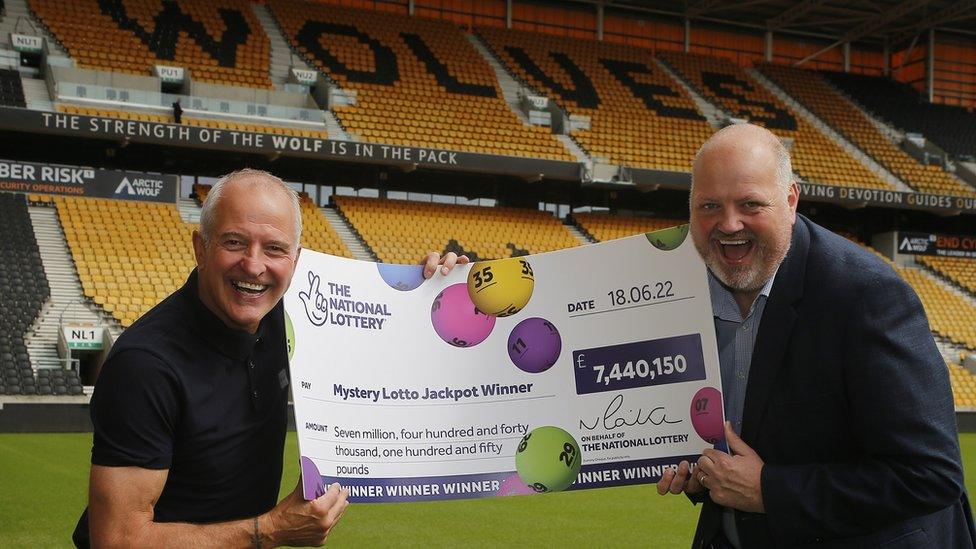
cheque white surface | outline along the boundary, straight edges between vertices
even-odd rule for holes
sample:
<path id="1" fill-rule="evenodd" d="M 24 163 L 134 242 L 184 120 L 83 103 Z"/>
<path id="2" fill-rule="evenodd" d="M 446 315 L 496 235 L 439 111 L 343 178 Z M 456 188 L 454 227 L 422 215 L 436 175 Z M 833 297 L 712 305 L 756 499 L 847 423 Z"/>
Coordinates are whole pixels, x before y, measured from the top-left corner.
<path id="1" fill-rule="evenodd" d="M 423 281 L 419 266 L 386 265 L 339 258 L 304 250 L 284 302 L 289 321 L 292 383 L 306 497 L 311 498 L 334 480 L 350 487 L 353 501 L 400 501 L 481 497 L 656 482 L 663 468 L 696 457 L 722 439 L 721 380 L 705 269 L 683 227 L 551 253 L 456 267 L 450 274 Z"/>

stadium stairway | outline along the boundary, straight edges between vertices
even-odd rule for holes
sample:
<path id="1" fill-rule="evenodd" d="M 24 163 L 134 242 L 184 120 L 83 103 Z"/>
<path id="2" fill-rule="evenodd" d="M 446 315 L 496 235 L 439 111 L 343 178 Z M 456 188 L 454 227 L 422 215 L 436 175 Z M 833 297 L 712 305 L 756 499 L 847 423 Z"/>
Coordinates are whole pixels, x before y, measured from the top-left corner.
<path id="1" fill-rule="evenodd" d="M 42 36 L 48 44 L 54 55 L 69 57 L 63 47 L 33 15 L 26 0 L 4 0 L 5 14 L 0 23 L 0 44 L 6 45 L 10 44 L 9 33 Z"/>
<path id="2" fill-rule="evenodd" d="M 60 226 L 56 210 L 52 207 L 30 206 L 28 210 L 33 226 L 46 276 L 49 280 L 51 295 L 28 334 L 26 340 L 29 355 L 34 369 L 64 367 L 57 351 L 58 332 L 61 318 L 84 325 L 108 326 L 114 340 L 121 331 L 119 324 L 95 309 L 85 300 L 80 282 L 67 246 L 65 236 Z"/>
<path id="3" fill-rule="evenodd" d="M 21 80 L 24 92 L 25 102 L 28 109 L 43 111 L 55 111 L 54 104 L 51 100 L 50 94 L 46 83 L 44 79 L 29 77 L 21 74 Z"/>
<path id="4" fill-rule="evenodd" d="M 201 209 L 200 205 L 193 199 L 180 197 L 178 200 L 177 207 L 181 218 L 185 223 L 199 224 Z"/>
<path id="5" fill-rule="evenodd" d="M 663 62 L 659 58 L 655 58 L 654 61 L 657 67 L 669 75 L 680 86 L 689 94 L 699 111 L 706 119 L 711 126 L 717 129 L 725 126 L 724 121 L 731 115 L 718 105 L 711 103 L 699 94 L 695 88 L 691 85 L 667 64 Z"/>
<path id="6" fill-rule="evenodd" d="M 466 37 L 486 61 L 495 73 L 505 101 L 513 113 L 526 125 L 530 124 L 519 104 L 521 94 L 531 93 L 538 95 L 545 95 L 535 90 L 530 89 L 527 85 L 516 80 L 514 76 L 504 67 L 498 59 L 478 36 L 473 33 L 466 33 Z M 577 161 L 586 163 L 592 160 L 590 154 L 578 143 L 568 135 L 555 134 L 556 139 L 570 152 Z"/>
<path id="7" fill-rule="evenodd" d="M 563 223 L 569 231 L 581 244 L 586 245 L 591 244 L 596 242 L 596 240 L 591 238 L 584 233 L 577 225 L 570 223 Z"/>
<path id="8" fill-rule="evenodd" d="M 753 69 L 746 69 L 747 73 L 782 101 L 803 117 L 821 132 L 887 183 L 898 190 L 904 192 L 916 192 L 912 188 L 854 144 L 840 134 L 763 74 Z"/>
<path id="9" fill-rule="evenodd" d="M 509 107 L 523 123 L 528 124 L 529 120 L 519 107 L 520 95 L 527 93 L 543 95 L 535 90 L 531 90 L 524 84 L 519 82 L 512 76 L 479 38 L 474 33 L 466 33 L 466 37 L 487 62 L 496 75 L 505 101 Z"/>
<path id="10" fill-rule="evenodd" d="M 334 207 L 322 207 L 321 210 L 326 219 L 352 253 L 355 259 L 367 261 L 378 261 L 378 258 L 369 249 L 354 231 L 351 226 L 338 212 Z"/>
<path id="11" fill-rule="evenodd" d="M 265 5 L 261 3 L 252 3 L 252 10 L 268 35 L 271 47 L 270 54 L 270 75 L 272 82 L 278 89 L 282 89 L 288 78 L 291 66 L 304 70 L 314 70 L 303 61 L 300 56 L 294 54 L 282 35 L 280 29 Z"/>

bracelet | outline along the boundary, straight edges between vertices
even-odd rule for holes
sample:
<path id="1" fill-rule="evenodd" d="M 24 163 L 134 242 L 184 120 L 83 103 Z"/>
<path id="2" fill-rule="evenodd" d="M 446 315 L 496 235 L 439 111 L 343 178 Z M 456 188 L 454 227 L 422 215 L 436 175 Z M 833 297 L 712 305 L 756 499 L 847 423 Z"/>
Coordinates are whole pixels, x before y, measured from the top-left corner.
<path id="1" fill-rule="evenodd" d="M 252 542 L 255 549 L 262 549 L 261 540 L 258 517 L 254 517 L 253 522 L 253 533 Z"/>

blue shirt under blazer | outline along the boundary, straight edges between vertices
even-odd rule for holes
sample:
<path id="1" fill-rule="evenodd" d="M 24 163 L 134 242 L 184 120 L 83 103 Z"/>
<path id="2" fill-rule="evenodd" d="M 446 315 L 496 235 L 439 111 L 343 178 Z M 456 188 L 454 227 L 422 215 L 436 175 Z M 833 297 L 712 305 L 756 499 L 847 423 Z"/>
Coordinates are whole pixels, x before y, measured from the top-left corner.
<path id="1" fill-rule="evenodd" d="M 747 384 L 741 436 L 765 461 L 761 482 L 766 514 L 735 512 L 736 526 L 743 548 L 810 546 L 836 548 L 967 548 L 976 546 L 972 515 L 965 490 L 948 370 L 934 343 L 922 305 L 913 290 L 882 259 L 798 214 L 788 254 L 778 271 L 761 321 Z M 722 508 L 705 496 L 693 548 L 708 548 L 722 529 Z"/>

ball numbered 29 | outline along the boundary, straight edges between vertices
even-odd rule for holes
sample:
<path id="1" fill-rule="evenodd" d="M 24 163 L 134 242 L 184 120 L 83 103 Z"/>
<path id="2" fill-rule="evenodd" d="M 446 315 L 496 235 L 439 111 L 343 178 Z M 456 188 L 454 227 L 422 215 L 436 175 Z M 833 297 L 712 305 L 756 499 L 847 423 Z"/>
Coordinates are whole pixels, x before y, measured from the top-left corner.
<path id="1" fill-rule="evenodd" d="M 532 430 L 521 439 L 516 454 L 516 470 L 522 481 L 536 492 L 558 492 L 566 489 L 574 482 L 581 468 L 582 458 L 579 445 L 571 434 L 557 426 L 541 426 Z"/>

